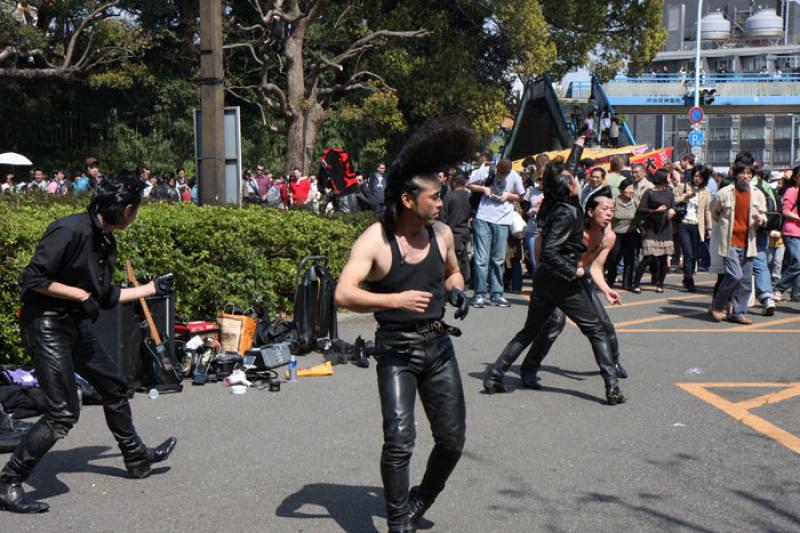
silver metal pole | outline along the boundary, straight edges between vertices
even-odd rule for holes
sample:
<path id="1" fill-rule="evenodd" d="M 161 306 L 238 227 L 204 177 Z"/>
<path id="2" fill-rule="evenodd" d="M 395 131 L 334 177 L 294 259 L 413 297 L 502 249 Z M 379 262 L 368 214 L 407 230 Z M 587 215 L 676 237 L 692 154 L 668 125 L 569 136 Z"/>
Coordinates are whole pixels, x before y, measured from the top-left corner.
<path id="1" fill-rule="evenodd" d="M 698 0 L 697 21 L 696 46 L 695 71 L 695 87 L 694 106 L 698 107 L 700 103 L 700 76 L 701 54 L 701 37 L 702 15 L 702 10 L 703 0 Z"/>

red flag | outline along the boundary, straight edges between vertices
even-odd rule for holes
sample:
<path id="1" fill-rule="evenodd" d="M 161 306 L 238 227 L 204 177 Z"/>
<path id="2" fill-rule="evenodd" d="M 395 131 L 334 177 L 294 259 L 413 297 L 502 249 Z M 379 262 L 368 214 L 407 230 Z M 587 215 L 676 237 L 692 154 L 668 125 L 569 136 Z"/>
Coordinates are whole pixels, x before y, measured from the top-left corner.
<path id="1" fill-rule="evenodd" d="M 673 150 L 672 146 L 643 154 L 630 159 L 630 163 L 640 163 L 644 165 L 648 173 L 654 173 L 656 170 L 664 167 L 666 163 L 671 161 L 671 157 Z"/>

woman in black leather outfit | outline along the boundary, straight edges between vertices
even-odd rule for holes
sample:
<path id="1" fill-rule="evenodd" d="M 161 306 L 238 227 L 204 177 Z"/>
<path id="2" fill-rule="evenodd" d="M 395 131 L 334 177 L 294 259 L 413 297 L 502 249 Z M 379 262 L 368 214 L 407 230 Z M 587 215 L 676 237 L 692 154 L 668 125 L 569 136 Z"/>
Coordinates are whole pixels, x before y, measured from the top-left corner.
<path id="1" fill-rule="evenodd" d="M 0 509 L 21 513 L 47 512 L 49 505 L 32 500 L 23 493 L 22 484 L 49 449 L 73 427 L 79 416 L 79 402 L 74 373 L 78 372 L 91 383 L 101 395 L 107 424 L 118 443 L 129 475 L 135 478 L 147 477 L 151 472 L 151 465 L 166 459 L 176 444 L 172 437 L 156 448 L 147 448 L 135 430 L 127 394 L 127 381 L 118 366 L 100 346 L 88 323 L 97 320 L 100 308 L 109 309 L 120 303 L 174 291 L 174 276 L 168 273 L 141 287 L 121 289 L 111 285 L 117 247 L 112 232 L 124 229 L 135 220 L 143 185 L 132 173 L 117 178 L 104 178 L 98 185 L 87 212 L 68 216 L 57 220 L 48 227 L 22 277 L 22 306 L 21 325 L 23 342 L 32 359 L 39 385 L 46 399 L 46 412 L 25 436 L 0 474 Z"/>
<path id="2" fill-rule="evenodd" d="M 342 271 L 336 290 L 336 304 L 358 312 L 374 312 L 379 325 L 376 335 L 377 376 L 382 408 L 384 442 L 381 457 L 381 473 L 390 532 L 414 532 L 419 520 L 441 492 L 461 456 L 465 437 L 465 407 L 461 380 L 450 334 L 454 329 L 442 322 L 445 301 L 457 307 L 456 318 L 464 318 L 469 310 L 469 300 L 463 292 L 464 282 L 458 267 L 453 236 L 448 226 L 436 220 L 442 204 L 436 170 L 468 156 L 475 142 L 472 129 L 444 119 L 426 124 L 411 138 L 390 167 L 383 221 L 370 226 L 353 245 L 349 261 Z M 435 443 L 421 483 L 409 490 L 409 465 L 415 440 L 414 405 L 418 392 L 430 423 Z"/>
<path id="3" fill-rule="evenodd" d="M 545 199 L 540 212 L 545 211 L 545 220 L 542 235 L 542 248 L 540 264 L 534 276 L 534 284 L 525 325 L 508 344 L 488 371 L 483 383 L 485 392 L 489 394 L 510 392 L 511 388 L 504 385 L 503 378 L 509 367 L 544 328 L 554 309 L 558 308 L 574 321 L 591 343 L 593 352 L 605 383 L 607 403 L 611 406 L 626 401 L 619 389 L 617 372 L 610 351 L 610 345 L 607 331 L 590 298 L 591 287 L 585 276 L 586 272 L 580 262 L 586 247 L 583 243 L 583 213 L 577 201 L 579 186 L 569 169 L 580 157 L 582 148 L 580 140 L 574 147 L 566 165 L 556 163 L 549 166 L 544 175 Z"/>

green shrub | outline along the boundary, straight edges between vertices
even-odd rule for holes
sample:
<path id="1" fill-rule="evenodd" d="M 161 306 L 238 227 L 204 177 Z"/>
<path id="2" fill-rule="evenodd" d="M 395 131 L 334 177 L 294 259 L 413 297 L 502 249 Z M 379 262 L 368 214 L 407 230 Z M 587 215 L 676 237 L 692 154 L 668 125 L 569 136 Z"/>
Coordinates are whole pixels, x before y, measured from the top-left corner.
<path id="1" fill-rule="evenodd" d="M 140 278 L 173 271 L 177 278 L 177 313 L 180 318 L 193 319 L 213 317 L 216 311 L 227 302 L 246 307 L 254 303 L 266 306 L 272 311 L 291 310 L 297 262 L 308 255 L 328 255 L 332 271 L 337 276 L 346 261 L 354 239 L 373 219 L 372 215 L 320 217 L 305 211 L 282 211 L 257 207 L 240 208 L 198 207 L 191 204 L 167 204 L 155 202 L 141 205 L 136 222 L 125 231 L 116 233 L 119 264 L 114 283 L 125 283 L 124 261 L 130 258 Z M 0 363 L 21 362 L 26 358 L 21 347 L 17 317 L 20 276 L 48 224 L 59 217 L 84 210 L 88 198 L 54 200 L 40 197 L 0 199 Z"/>

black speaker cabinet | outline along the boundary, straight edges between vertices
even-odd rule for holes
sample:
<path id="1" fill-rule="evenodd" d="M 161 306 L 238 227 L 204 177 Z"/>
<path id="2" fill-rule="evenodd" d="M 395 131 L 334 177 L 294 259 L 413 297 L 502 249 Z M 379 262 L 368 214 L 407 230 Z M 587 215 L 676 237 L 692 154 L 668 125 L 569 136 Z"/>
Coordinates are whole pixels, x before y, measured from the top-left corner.
<path id="1" fill-rule="evenodd" d="M 119 305 L 109 310 L 102 310 L 97 321 L 91 326 L 101 346 L 119 365 L 129 384 L 129 390 L 133 391 L 139 385 L 143 364 L 141 358 L 141 344 L 148 330 L 138 301 Z M 174 355 L 174 297 L 166 296 L 146 298 L 158 331 L 170 353 Z"/>

